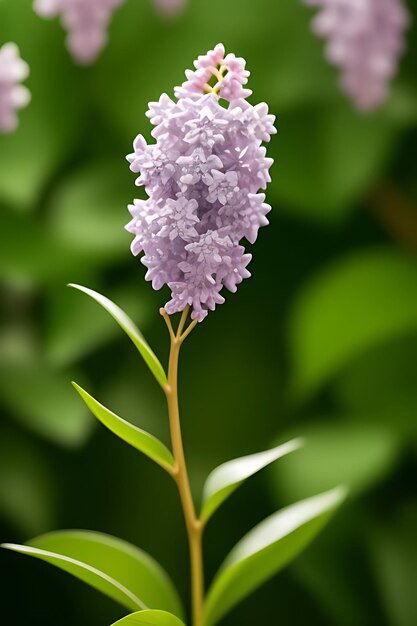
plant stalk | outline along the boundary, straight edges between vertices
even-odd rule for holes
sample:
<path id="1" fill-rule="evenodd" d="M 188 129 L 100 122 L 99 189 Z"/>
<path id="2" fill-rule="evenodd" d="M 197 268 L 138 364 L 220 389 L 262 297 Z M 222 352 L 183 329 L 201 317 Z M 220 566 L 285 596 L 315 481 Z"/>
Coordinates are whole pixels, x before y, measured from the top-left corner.
<path id="1" fill-rule="evenodd" d="M 202 543 L 203 526 L 197 516 L 191 491 L 182 438 L 178 397 L 178 364 L 181 345 L 196 324 L 191 323 L 183 333 L 184 326 L 188 315 L 188 307 L 183 313 L 176 335 L 172 330 L 170 319 L 165 312 L 161 311 L 170 332 L 171 344 L 168 373 L 168 384 L 165 391 L 167 399 L 172 445 L 176 467 L 173 475 L 178 487 L 184 515 L 188 538 L 190 553 L 192 606 L 193 626 L 203 626 L 204 578 Z"/>

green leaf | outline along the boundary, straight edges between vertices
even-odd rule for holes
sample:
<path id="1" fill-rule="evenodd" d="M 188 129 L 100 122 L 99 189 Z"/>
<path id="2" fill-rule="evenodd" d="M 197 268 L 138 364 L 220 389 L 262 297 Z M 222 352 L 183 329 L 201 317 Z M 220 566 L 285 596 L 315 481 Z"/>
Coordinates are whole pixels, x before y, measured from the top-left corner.
<path id="1" fill-rule="evenodd" d="M 44 560 L 71 574 L 107 595 L 132 611 L 156 607 L 182 616 L 181 605 L 176 592 L 166 573 L 156 561 L 143 551 L 122 540 L 104 534 L 87 531 L 62 531 L 46 534 L 32 540 L 26 545 L 4 544 L 2 547 Z"/>
<path id="2" fill-rule="evenodd" d="M 381 343 L 400 336 L 417 328 L 417 267 L 414 260 L 404 254 L 388 248 L 378 248 L 352 254 L 342 259 L 318 276 L 303 290 L 293 309 L 290 333 L 290 343 L 294 370 L 293 395 L 306 396 L 337 375 L 355 358 Z"/>
<path id="3" fill-rule="evenodd" d="M 123 618 L 112 625 L 113 626 L 184 626 L 184 623 L 174 615 L 165 611 L 155 610 L 145 610 L 134 613 Z"/>
<path id="4" fill-rule="evenodd" d="M 368 490 L 387 476 L 398 461 L 402 450 L 401 440 L 395 433 L 394 429 L 385 425 L 364 423 L 358 416 L 357 421 L 339 421 L 334 417 L 328 421 L 319 421 L 301 425 L 295 432 L 291 430 L 291 436 L 301 431 L 308 444 L 296 454 L 285 458 L 279 466 L 271 472 L 275 492 L 278 496 L 277 501 L 296 501 L 330 489 L 340 484 L 347 485 L 351 494 L 356 496 Z"/>
<path id="5" fill-rule="evenodd" d="M 303 443 L 302 439 L 295 439 L 284 444 L 263 452 L 239 458 L 225 463 L 216 468 L 208 477 L 203 490 L 203 505 L 201 515 L 202 520 L 207 521 L 228 496 L 232 494 L 244 481 L 278 459 L 301 447 Z"/>
<path id="6" fill-rule="evenodd" d="M 167 383 L 167 377 L 161 364 L 132 320 L 128 317 L 126 313 L 110 300 L 104 296 L 88 288 L 74 284 L 68 286 L 75 288 L 91 297 L 105 309 L 115 320 L 130 338 L 138 350 L 151 371 L 163 389 Z"/>
<path id="7" fill-rule="evenodd" d="M 341 487 L 294 504 L 274 514 L 262 522 L 248 533 L 235 547 L 224 562 L 209 591 L 205 607 L 204 626 L 212 626 L 240 601 L 268 579 L 279 571 L 299 554 L 315 536 L 345 498 L 346 490 Z"/>
<path id="8" fill-rule="evenodd" d="M 171 471 L 175 465 L 174 459 L 168 448 L 152 435 L 119 417 L 101 404 L 77 384 L 73 382 L 72 384 L 91 411 L 108 429 L 120 438 L 138 450 L 142 452 L 165 469 Z"/>

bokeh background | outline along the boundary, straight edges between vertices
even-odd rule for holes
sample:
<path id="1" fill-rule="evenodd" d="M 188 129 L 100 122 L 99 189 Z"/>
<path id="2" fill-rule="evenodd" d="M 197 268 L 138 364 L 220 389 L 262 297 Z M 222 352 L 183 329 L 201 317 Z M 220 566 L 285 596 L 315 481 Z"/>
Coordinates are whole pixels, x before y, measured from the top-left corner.
<path id="1" fill-rule="evenodd" d="M 250 481 L 224 505 L 209 526 L 206 538 L 207 577 L 209 581 L 226 553 L 247 530 L 279 507 L 344 482 L 352 487 L 348 503 L 301 557 L 224 619 L 224 626 L 263 624 L 323 626 L 415 626 L 417 622 L 417 182 L 417 40 L 414 24 L 407 34 L 408 49 L 388 103 L 376 114 L 361 116 L 339 91 L 337 73 L 323 59 L 323 43 L 310 33 L 311 11 L 296 0 L 191 0 L 182 15 L 164 21 L 148 0 L 128 0 L 113 16 L 108 47 L 91 68 L 76 67 L 64 47 L 64 34 L 58 22 L 41 20 L 32 10 L 30 0 L 0 1 L 0 43 L 15 40 L 31 67 L 32 104 L 20 115 L 21 125 L 12 136 L 0 136 L 0 272 L 1 294 L 0 373 L 0 539 L 19 543 L 37 534 L 61 527 L 101 530 L 132 541 L 160 560 L 188 599 L 188 554 L 176 489 L 164 472 L 95 423 L 68 382 L 74 378 L 119 414 L 168 441 L 167 417 L 161 392 L 127 338 L 96 304 L 65 286 L 68 281 L 82 283 L 110 296 L 131 314 L 161 358 L 167 360 L 167 332 L 157 310 L 168 298 L 143 281 L 144 267 L 130 255 L 126 204 L 139 193 L 124 158 L 136 133 L 150 134 L 146 105 L 181 82 L 194 57 L 222 41 L 229 50 L 247 58 L 255 101 L 266 100 L 277 117 L 279 132 L 269 147 L 275 162 L 268 197 L 273 208 L 270 227 L 261 231 L 251 266 L 253 276 L 193 333 L 182 356 L 181 384 L 184 437 L 197 499 L 207 472 L 224 460 L 260 450 L 302 433 L 309 445 Z M 74 579 L 40 562 L 2 552 L 1 622 L 8 626 L 25 624 L 103 626 L 122 616 L 126 611 Z M 417 1 L 408 1 L 409 10 L 417 15 Z"/>

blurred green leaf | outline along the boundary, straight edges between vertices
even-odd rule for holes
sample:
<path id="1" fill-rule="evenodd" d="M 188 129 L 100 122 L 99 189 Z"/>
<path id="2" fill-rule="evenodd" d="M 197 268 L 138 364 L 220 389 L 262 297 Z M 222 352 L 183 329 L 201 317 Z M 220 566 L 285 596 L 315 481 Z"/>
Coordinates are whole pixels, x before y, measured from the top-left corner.
<path id="1" fill-rule="evenodd" d="M 174 458 L 168 448 L 152 435 L 140 429 L 119 417 L 101 404 L 77 384 L 72 384 L 91 411 L 108 429 L 120 438 L 153 460 L 167 471 L 171 473 L 175 465 Z"/>
<path id="2" fill-rule="evenodd" d="M 377 623 L 386 623 L 379 611 L 378 600 L 374 591 L 374 582 L 370 575 L 364 528 L 367 523 L 367 513 L 363 514 L 360 508 L 351 505 L 349 509 L 345 508 L 335 524 L 331 524 L 294 563 L 291 568 L 291 573 L 302 585 L 314 599 L 320 610 L 322 623 L 340 626 L 366 626 Z"/>
<path id="3" fill-rule="evenodd" d="M 104 296 L 88 288 L 73 284 L 70 284 L 70 286 L 86 294 L 92 298 L 104 308 L 115 320 L 130 338 L 138 350 L 151 371 L 163 389 L 167 383 L 166 375 L 160 362 L 147 343 L 137 327 L 129 317 L 116 305 L 110 300 Z"/>
<path id="4" fill-rule="evenodd" d="M 283 208 L 314 219 L 323 219 L 334 221 L 344 216 L 355 208 L 355 203 L 369 186 L 369 181 L 373 179 L 386 161 L 396 135 L 395 126 L 386 119 L 382 114 L 366 117 L 355 111 L 349 101 L 342 101 L 335 103 L 321 102 L 306 110 L 305 107 L 285 113 L 279 117 L 280 136 L 272 143 L 271 152 L 279 164 L 276 168 L 279 182 L 271 187 L 270 193 Z"/>
<path id="5" fill-rule="evenodd" d="M 323 271 L 302 290 L 293 308 L 290 329 L 290 346 L 294 370 L 293 393 L 305 396 L 313 392 L 341 372 L 354 358 L 381 343 L 417 328 L 417 266 L 414 260 L 401 253 L 391 249 L 377 248 L 349 255 Z"/>
<path id="6" fill-rule="evenodd" d="M 382 425 L 364 423 L 358 419 L 357 423 L 343 422 L 339 420 L 331 422 L 320 422 L 301 425 L 295 432 L 302 432 L 306 442 L 305 446 L 296 454 L 283 459 L 279 466 L 272 471 L 273 483 L 276 488 L 275 493 L 284 494 L 286 502 L 307 497 L 319 492 L 330 489 L 340 484 L 346 484 L 353 496 L 368 489 L 387 475 L 398 459 L 401 451 L 401 439 L 395 434 L 395 430 Z"/>
<path id="7" fill-rule="evenodd" d="M 417 409 L 417 370 L 415 366 L 417 355 L 417 334 L 407 335 L 380 345 L 360 356 L 351 363 L 337 379 L 335 387 L 338 400 L 345 410 L 352 412 L 352 416 L 358 415 L 358 419 L 390 425 L 400 434 L 412 435 L 417 433 L 416 413 Z"/>
<path id="8" fill-rule="evenodd" d="M 303 439 L 294 439 L 273 449 L 232 460 L 223 464 L 215 469 L 208 477 L 204 486 L 203 495 L 203 503 L 201 515 L 202 520 L 207 521 L 211 516 L 224 501 L 230 495 L 248 478 L 255 474 L 278 459 L 300 448 L 303 444 Z"/>
<path id="9" fill-rule="evenodd" d="M 371 544 L 376 578 L 379 584 L 379 590 L 381 599 L 386 608 L 389 618 L 389 623 L 393 626 L 415 626 L 416 620 L 416 602 L 417 560 L 417 508 L 415 504 L 400 513 L 396 518 L 389 523 L 374 530 L 371 539 Z"/>
<path id="10" fill-rule="evenodd" d="M 0 397 L 9 408 L 13 416 L 30 429 L 52 441 L 64 446 L 80 446 L 86 441 L 92 430 L 94 423 L 83 406 L 78 402 L 71 389 L 67 375 L 44 364 L 40 358 L 28 361 L 16 362 L 10 361 L 0 364 Z"/>
<path id="11" fill-rule="evenodd" d="M 128 258 L 129 252 L 129 236 L 123 228 L 129 217 L 126 205 L 127 201 L 126 190 L 130 180 L 129 171 L 123 158 L 108 159 L 88 164 L 67 177 L 53 193 L 50 202 L 50 213 L 48 217 L 49 231 L 57 241 L 62 243 L 76 254 L 80 252 L 91 255 L 94 263 L 113 263 L 119 259 Z"/>
<path id="12" fill-rule="evenodd" d="M 4 209 L 0 210 L 0 228 L 2 235 L 2 245 L 0 249 L 0 278 L 5 282 L 25 287 L 42 286 L 54 282 L 66 283 L 74 275 L 85 277 L 88 271 L 88 265 L 87 258 L 83 255 L 74 255 L 73 251 L 56 240 L 52 235 L 48 233 L 41 220 L 37 220 L 31 215 L 22 215 Z"/>
<path id="13" fill-rule="evenodd" d="M 239 542 L 228 556 L 214 580 L 207 596 L 204 621 L 205 626 L 211 626 L 246 596 L 290 562 L 306 547 L 332 515 L 345 498 L 345 489 L 340 487 L 333 490 L 294 504 L 272 515 L 253 529 Z"/>
<path id="14" fill-rule="evenodd" d="M 38 449 L 29 442 L 1 430 L 0 437 L 0 517 L 16 526 L 24 534 L 39 533 L 53 526 L 56 514 L 55 507 L 56 503 L 53 477 L 53 473 L 47 461 Z"/>
<path id="15" fill-rule="evenodd" d="M 65 286 L 53 290 L 48 296 L 47 325 L 46 323 L 47 343 L 46 349 L 48 361 L 52 364 L 60 366 L 69 364 L 79 360 L 118 336 L 117 328 L 111 319 L 100 311 L 91 300 L 75 297 Z M 134 312 L 135 316 L 139 321 L 141 327 L 145 327 L 150 318 L 151 308 L 145 291 L 140 291 L 137 286 L 128 284 L 117 289 L 114 293 L 114 299 L 121 303 L 123 309 L 128 309 Z"/>
<path id="16" fill-rule="evenodd" d="M 144 552 L 126 542 L 104 534 L 87 531 L 61 531 L 44 535 L 32 540 L 26 545 L 3 544 L 4 548 L 12 550 L 38 558 L 54 565 L 80 579 L 131 610 L 143 609 L 154 606 L 181 615 L 182 611 L 180 602 L 173 586 L 167 575 L 157 562 Z"/>
<path id="17" fill-rule="evenodd" d="M 125 617 L 113 624 L 113 626 L 149 626 L 153 625 L 158 626 L 184 626 L 182 621 L 172 614 L 164 611 L 156 610 L 143 610 L 145 611 L 140 611 Z"/>

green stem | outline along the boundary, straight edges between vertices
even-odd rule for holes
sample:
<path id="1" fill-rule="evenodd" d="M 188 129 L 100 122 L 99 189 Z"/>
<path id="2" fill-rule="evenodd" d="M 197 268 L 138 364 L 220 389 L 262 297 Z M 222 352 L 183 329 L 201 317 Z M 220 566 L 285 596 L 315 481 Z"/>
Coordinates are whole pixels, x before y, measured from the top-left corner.
<path id="1" fill-rule="evenodd" d="M 192 322 L 184 332 L 183 331 L 189 312 L 189 307 L 183 313 L 176 335 L 173 331 L 171 321 L 165 311 L 161 309 L 161 313 L 167 324 L 171 339 L 171 344 L 168 373 L 168 384 L 165 390 L 168 408 L 172 445 L 176 466 L 173 474 L 179 490 L 188 537 L 190 553 L 193 626 L 203 626 L 204 576 L 202 541 L 203 527 L 196 514 L 195 508 L 191 491 L 182 438 L 178 398 L 178 364 L 181 345 L 196 324 Z"/>

